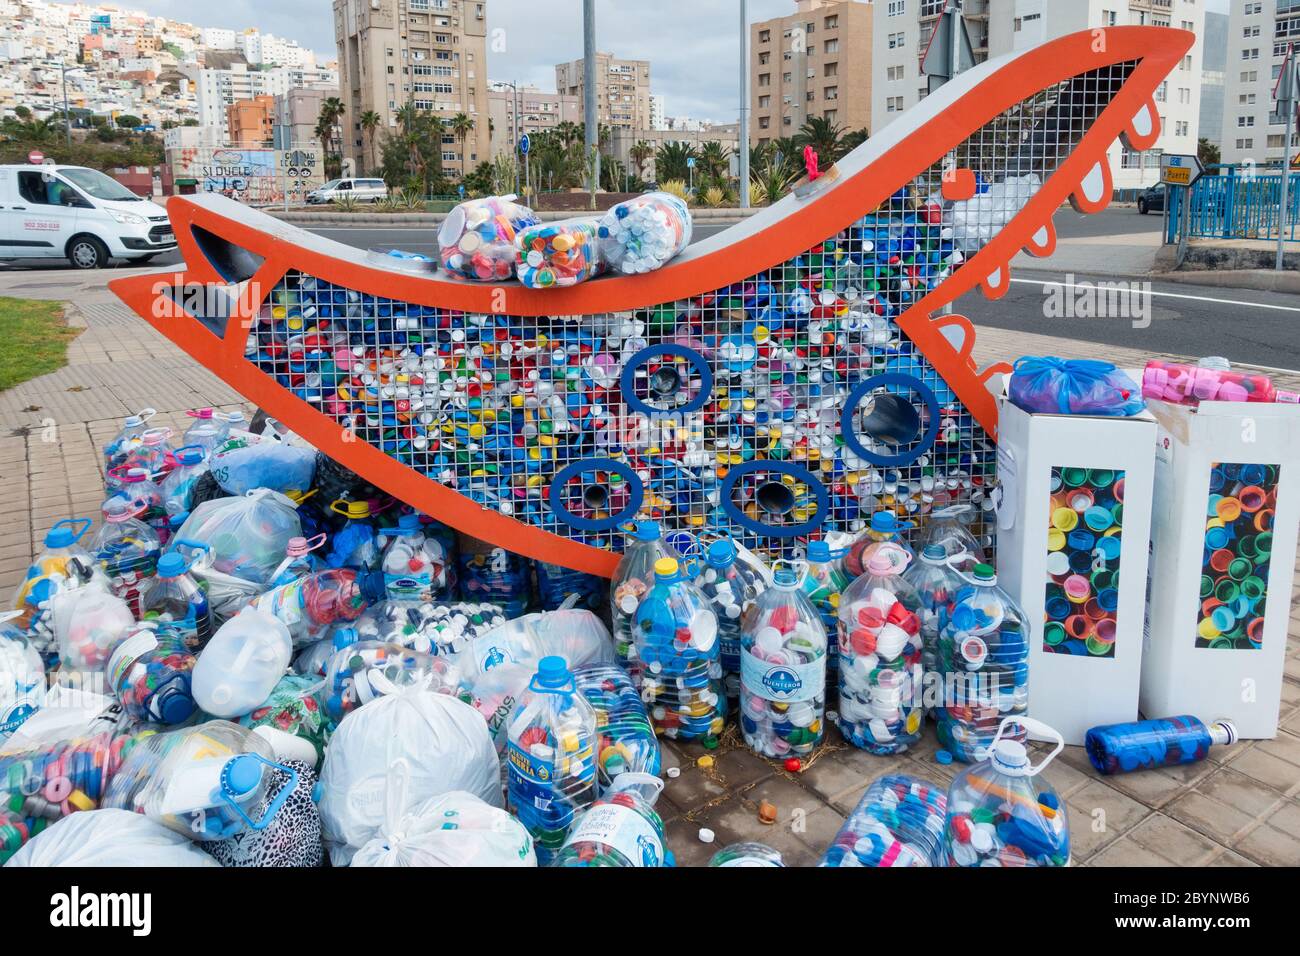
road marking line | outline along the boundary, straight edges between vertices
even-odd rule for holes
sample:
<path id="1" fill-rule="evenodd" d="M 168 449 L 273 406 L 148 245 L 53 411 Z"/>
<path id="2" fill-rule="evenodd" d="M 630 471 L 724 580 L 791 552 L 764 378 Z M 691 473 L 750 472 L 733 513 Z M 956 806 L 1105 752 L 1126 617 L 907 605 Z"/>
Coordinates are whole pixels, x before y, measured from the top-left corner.
<path id="1" fill-rule="evenodd" d="M 1251 302 L 1155 291 L 1151 291 L 1149 295 L 1156 297 L 1162 297 L 1211 303 L 1231 305 L 1300 313 L 1300 307 L 1274 305 L 1265 303 Z M 1062 286 L 1068 289 L 1087 288 L 1076 284 L 1069 284 L 1057 281 L 1047 281 L 1012 278 L 1011 282 L 1016 283 L 1044 286 Z M 1134 280 L 1117 280 L 1121 282 L 1129 282 Z M 1094 289 L 1096 283 L 1089 283 Z"/>

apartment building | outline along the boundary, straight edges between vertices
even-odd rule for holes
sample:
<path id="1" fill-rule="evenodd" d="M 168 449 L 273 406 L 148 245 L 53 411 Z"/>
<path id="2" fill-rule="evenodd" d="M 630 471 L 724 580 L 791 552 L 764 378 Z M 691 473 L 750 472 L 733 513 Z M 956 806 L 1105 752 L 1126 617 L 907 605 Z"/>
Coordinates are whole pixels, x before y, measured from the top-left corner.
<path id="1" fill-rule="evenodd" d="M 882 6 L 882 0 L 872 3 L 853 0 L 796 0 L 793 14 L 750 24 L 750 73 L 751 141 L 759 145 L 795 135 L 810 116 L 822 117 L 850 131 L 871 128 L 873 75 L 873 9 Z"/>
<path id="2" fill-rule="evenodd" d="M 263 147 L 272 144 L 277 96 L 262 94 L 248 100 L 240 100 L 227 105 L 227 145 L 238 148 L 250 148 Z"/>
<path id="3" fill-rule="evenodd" d="M 565 94 L 544 91 L 530 85 L 518 87 L 517 91 L 507 83 L 492 83 L 487 90 L 491 156 L 512 153 L 517 135 L 527 134 L 531 135 L 552 129 L 564 122 L 579 123 L 581 119 L 581 104 L 577 97 Z"/>
<path id="4" fill-rule="evenodd" d="M 396 112 L 409 102 L 446 120 L 464 112 L 476 125 L 463 141 L 449 131 L 443 138 L 442 164 L 445 176 L 456 180 L 488 158 L 490 146 L 488 114 L 486 43 L 487 21 L 485 0 L 334 0 L 335 34 L 339 54 L 338 67 L 345 112 L 342 120 L 344 155 L 356 162 L 358 169 L 366 165 L 367 142 L 359 117 L 372 110 L 382 118 L 376 142 L 381 141 L 385 131 L 397 128 Z"/>
<path id="5" fill-rule="evenodd" d="M 1284 117 L 1277 112 L 1274 93 L 1284 56 L 1292 43 L 1300 55 L 1300 0 L 1233 0 L 1229 17 L 1227 59 L 1225 73 L 1221 155 L 1223 163 L 1243 163 L 1251 161 L 1264 166 L 1281 163 L 1285 137 Z M 1300 145 L 1300 133 L 1293 132 L 1292 156 Z"/>
<path id="6" fill-rule="evenodd" d="M 595 74 L 598 123 L 616 129 L 647 130 L 652 128 L 650 81 L 651 66 L 649 61 L 616 58 L 610 53 L 597 52 Z M 578 60 L 556 65 L 556 88 L 559 93 L 577 98 L 581 110 L 579 122 L 585 122 L 585 60 Z"/>
<path id="7" fill-rule="evenodd" d="M 274 124 L 282 128 L 285 143 L 295 148 L 316 144 L 315 128 L 324 102 L 328 96 L 337 95 L 337 91 L 303 88 L 291 88 L 288 92 L 275 98 Z"/>
<path id="8" fill-rule="evenodd" d="M 1205 15 L 1201 91 L 1201 103 L 1199 115 L 1199 137 L 1207 140 L 1214 145 L 1221 145 L 1223 128 L 1225 84 L 1227 66 L 1229 15 L 1207 11 Z"/>
<path id="9" fill-rule="evenodd" d="M 1013 0 L 964 0 L 962 7 L 976 62 L 1036 46 L 1059 36 L 1100 27 L 1127 25 L 1173 26 L 1196 34 L 1197 40 L 1193 48 L 1156 93 L 1162 133 L 1154 149 L 1144 154 L 1132 153 L 1116 142 L 1107 153 L 1115 189 L 1130 190 L 1150 185 L 1158 179 L 1159 155 L 1163 153 L 1196 153 L 1200 118 L 1205 0 Z M 884 0 L 876 3 L 873 55 L 876 71 L 872 115 L 874 132 L 883 128 L 927 94 L 928 80 L 919 67 L 947 0 Z"/>

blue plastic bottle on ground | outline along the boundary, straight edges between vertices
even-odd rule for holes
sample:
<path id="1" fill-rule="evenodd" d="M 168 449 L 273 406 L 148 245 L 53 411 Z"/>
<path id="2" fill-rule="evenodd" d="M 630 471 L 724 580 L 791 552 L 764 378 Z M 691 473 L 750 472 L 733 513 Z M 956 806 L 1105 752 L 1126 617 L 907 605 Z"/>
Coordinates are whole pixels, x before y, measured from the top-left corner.
<path id="1" fill-rule="evenodd" d="M 1216 721 L 1207 725 L 1194 716 L 1185 715 L 1174 717 L 1100 726 L 1088 730 L 1085 739 L 1085 747 L 1092 765 L 1102 774 L 1110 775 L 1157 767 L 1197 762 L 1207 757 L 1211 746 L 1233 744 L 1238 738 L 1237 730 L 1229 720 Z"/>

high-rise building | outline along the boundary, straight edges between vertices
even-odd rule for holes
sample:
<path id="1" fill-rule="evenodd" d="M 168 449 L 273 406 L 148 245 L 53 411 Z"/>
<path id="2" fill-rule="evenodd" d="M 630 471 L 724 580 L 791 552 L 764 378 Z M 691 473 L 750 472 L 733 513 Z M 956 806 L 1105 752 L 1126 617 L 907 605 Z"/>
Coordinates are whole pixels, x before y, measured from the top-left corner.
<path id="1" fill-rule="evenodd" d="M 283 128 L 283 142 L 295 148 L 317 144 L 315 130 L 324 101 L 330 93 L 324 89 L 290 88 L 288 92 L 275 98 L 274 124 Z"/>
<path id="2" fill-rule="evenodd" d="M 1243 163 L 1249 161 L 1262 165 L 1281 163 L 1285 142 L 1285 119 L 1278 113 L 1273 96 L 1284 57 L 1292 43 L 1300 55 L 1300 0 L 1233 0 L 1229 16 L 1227 61 L 1225 72 L 1221 158 L 1224 163 Z M 1293 156 L 1300 143 L 1300 132 L 1293 127 Z"/>
<path id="3" fill-rule="evenodd" d="M 630 60 L 617 58 L 608 53 L 598 52 L 595 73 L 598 124 L 614 128 L 644 130 L 651 129 L 650 80 L 650 62 L 646 60 Z M 559 93 L 577 98 L 580 105 L 580 122 L 585 122 L 584 75 L 584 59 L 556 65 L 556 88 Z"/>
<path id="4" fill-rule="evenodd" d="M 488 117 L 485 0 L 334 0 L 335 34 L 338 45 L 340 83 L 345 110 L 342 121 L 344 154 L 360 167 L 365 166 L 368 143 L 360 118 L 372 110 L 381 117 L 374 150 L 378 154 L 385 133 L 396 129 L 398 111 L 408 103 L 448 122 L 463 112 L 475 125 L 463 138 L 448 129 L 443 136 L 442 163 L 444 174 L 455 180 L 488 158 L 490 138 Z"/>
<path id="5" fill-rule="evenodd" d="M 1134 25 L 1173 26 L 1196 34 L 1197 42 L 1155 94 L 1162 133 L 1153 150 L 1142 154 L 1130 152 L 1117 141 L 1107 152 L 1115 190 L 1129 190 L 1150 185 L 1157 180 L 1160 153 L 1196 154 L 1200 115 L 1204 0 L 991 0 L 964 0 L 962 8 L 976 61 L 1023 50 L 1067 34 L 1111 26 Z M 881 0 L 875 4 L 873 132 L 877 132 L 926 95 L 929 81 L 919 68 L 947 0 Z"/>
<path id="6" fill-rule="evenodd" d="M 796 0 L 793 14 L 750 24 L 750 73 L 751 141 L 759 145 L 796 134 L 810 117 L 821 117 L 849 131 L 870 128 L 873 78 L 873 4 L 854 0 Z"/>
<path id="7" fill-rule="evenodd" d="M 263 147 L 271 144 L 273 136 L 272 130 L 277 97 L 266 94 L 262 94 L 248 100 L 238 100 L 227 106 L 228 145 L 238 148 L 250 148 Z"/>
<path id="8" fill-rule="evenodd" d="M 525 134 L 531 135 L 552 129 L 564 122 L 579 123 L 581 114 L 580 104 L 576 96 L 544 91 L 532 86 L 520 86 L 517 90 L 506 83 L 492 83 L 488 87 L 489 126 L 492 157 L 513 151 L 517 136 Z M 519 106 L 516 118 L 516 102 Z"/>
<path id="9" fill-rule="evenodd" d="M 1222 141 L 1223 113 L 1227 60 L 1229 15 L 1207 11 L 1205 15 L 1201 85 L 1201 103 L 1199 115 L 1199 137 L 1207 140 L 1214 145 L 1220 145 Z"/>
<path id="10" fill-rule="evenodd" d="M 667 128 L 666 107 L 666 98 L 661 94 L 651 94 L 650 99 L 650 129 L 657 130 L 663 130 Z"/>

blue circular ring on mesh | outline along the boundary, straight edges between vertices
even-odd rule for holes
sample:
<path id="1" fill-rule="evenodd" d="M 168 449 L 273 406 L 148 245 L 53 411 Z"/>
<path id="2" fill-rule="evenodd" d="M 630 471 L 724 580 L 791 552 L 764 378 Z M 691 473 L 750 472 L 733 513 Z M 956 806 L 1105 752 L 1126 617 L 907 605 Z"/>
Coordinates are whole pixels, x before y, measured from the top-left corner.
<path id="1" fill-rule="evenodd" d="M 644 495 L 643 483 L 634 470 L 626 464 L 609 458 L 590 458 L 571 463 L 555 474 L 548 491 L 548 500 L 553 512 L 560 521 L 580 531 L 598 531 L 609 530 L 634 518 L 641 506 Z M 629 484 L 630 496 L 627 506 L 619 512 L 603 519 L 588 519 L 572 513 L 562 500 L 562 490 L 569 481 L 581 474 L 590 471 L 611 472 L 619 475 Z"/>
<path id="2" fill-rule="evenodd" d="M 705 405 L 712 393 L 713 387 L 713 374 L 706 358 L 698 352 L 688 347 L 675 343 L 665 343 L 648 346 L 638 351 L 625 362 L 620 379 L 620 385 L 624 402 L 630 410 L 648 415 L 671 414 L 684 414 L 697 411 Z M 697 395 L 683 406 L 669 409 L 659 408 L 643 401 L 635 394 L 635 378 L 637 369 L 649 359 L 660 355 L 673 355 L 688 360 L 702 379 Z"/>
<path id="3" fill-rule="evenodd" d="M 774 460 L 757 459 L 733 467 L 729 469 L 719 488 L 720 508 L 737 524 L 758 535 L 780 538 L 800 537 L 813 533 L 825 520 L 829 513 L 829 495 L 824 485 L 809 470 L 789 462 Z M 772 526 L 748 517 L 731 501 L 731 495 L 737 480 L 753 472 L 784 474 L 808 486 L 816 498 L 817 513 L 807 521 L 797 525 L 783 526 Z"/>
<path id="4" fill-rule="evenodd" d="M 894 467 L 910 464 L 933 447 L 940 423 L 940 411 L 938 402 L 933 390 L 918 378 L 900 373 L 886 373 L 863 380 L 852 389 L 846 399 L 841 419 L 841 434 L 847 446 L 860 457 L 875 466 Z M 866 395 L 883 386 L 894 386 L 909 389 L 917 395 L 929 410 L 929 425 L 914 447 L 893 456 L 882 455 L 871 451 L 862 443 L 854 428 L 853 419 L 858 406 Z M 889 393 L 897 395 L 896 390 Z"/>

